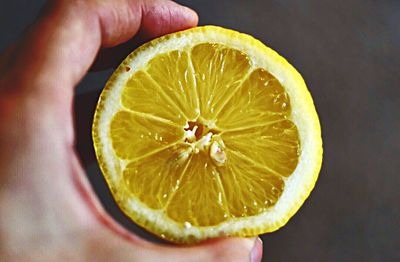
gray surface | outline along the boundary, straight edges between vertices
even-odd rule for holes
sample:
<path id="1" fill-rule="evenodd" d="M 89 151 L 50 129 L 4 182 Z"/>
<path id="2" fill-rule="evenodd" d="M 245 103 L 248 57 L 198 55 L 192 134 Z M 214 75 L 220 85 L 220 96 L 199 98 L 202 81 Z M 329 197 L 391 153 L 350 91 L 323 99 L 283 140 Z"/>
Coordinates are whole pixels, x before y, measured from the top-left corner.
<path id="1" fill-rule="evenodd" d="M 221 25 L 254 35 L 286 57 L 303 75 L 313 96 L 322 124 L 325 154 L 322 171 L 317 186 L 303 207 L 285 227 L 277 232 L 263 236 L 265 261 L 400 261 L 400 189 L 400 140 L 399 136 L 400 122 L 400 1 L 353 0 L 349 1 L 298 0 L 266 1 L 227 1 L 206 0 L 202 1 L 179 1 L 197 10 L 200 15 L 200 23 Z M 126 226 L 147 237 L 146 233 L 132 225 L 115 207 L 93 160 L 90 136 L 90 120 L 98 93 L 111 71 L 89 74 L 77 89 L 78 94 L 77 107 L 78 147 L 84 161 L 89 167 L 89 176 L 108 209 Z M 15 39 L 25 26 L 32 21 L 43 1 L 29 1 L 15 0 L 0 2 L 0 28 L 1 34 L 0 49 Z"/>

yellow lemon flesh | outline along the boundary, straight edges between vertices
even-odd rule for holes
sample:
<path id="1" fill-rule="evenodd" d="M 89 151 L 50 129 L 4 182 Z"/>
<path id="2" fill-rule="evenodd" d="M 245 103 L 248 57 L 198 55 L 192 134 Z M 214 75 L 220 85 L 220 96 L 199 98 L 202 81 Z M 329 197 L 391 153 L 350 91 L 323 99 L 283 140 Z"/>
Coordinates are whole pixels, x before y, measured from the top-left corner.
<path id="1" fill-rule="evenodd" d="M 230 236 L 250 236 L 273 231 L 284 225 L 300 207 L 314 186 L 320 169 L 322 157 L 322 145 L 319 121 L 310 95 L 301 76 L 286 60 L 254 38 L 231 30 L 213 26 L 204 26 L 168 35 L 154 40 L 137 49 L 125 59 L 110 79 L 102 93 L 96 110 L 93 128 L 94 145 L 101 169 L 116 201 L 120 207 L 133 221 L 161 237 L 177 243 L 190 243 L 213 237 Z"/>

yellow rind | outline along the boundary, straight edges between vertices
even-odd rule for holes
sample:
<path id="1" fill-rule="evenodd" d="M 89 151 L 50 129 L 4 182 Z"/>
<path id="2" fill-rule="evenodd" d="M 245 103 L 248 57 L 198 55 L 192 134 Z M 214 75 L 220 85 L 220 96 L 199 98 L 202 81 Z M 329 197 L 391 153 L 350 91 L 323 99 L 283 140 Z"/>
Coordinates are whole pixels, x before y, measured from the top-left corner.
<path id="1" fill-rule="evenodd" d="M 107 83 L 100 96 L 94 117 L 92 133 L 95 150 L 99 165 L 102 172 L 116 202 L 123 212 L 137 224 L 149 231 L 163 238 L 176 243 L 192 243 L 213 237 L 231 236 L 246 237 L 274 231 L 285 225 L 292 216 L 297 212 L 311 192 L 316 182 L 321 167 L 323 150 L 320 125 L 317 113 L 314 106 L 312 98 L 301 75 L 282 57 L 274 51 L 266 46 L 258 40 L 248 35 L 231 30 L 215 26 L 203 26 L 163 36 L 143 45 L 131 53 L 121 64 L 115 71 Z M 307 123 L 311 125 L 312 134 L 307 134 L 312 141 L 315 149 L 312 156 L 308 156 L 312 160 L 310 164 L 309 178 L 296 199 L 291 199 L 289 210 L 276 221 L 272 223 L 265 221 L 258 225 L 249 222 L 245 227 L 235 228 L 235 223 L 250 218 L 238 218 L 230 220 L 229 228 L 225 226 L 221 231 L 221 224 L 213 226 L 203 227 L 199 228 L 202 234 L 196 236 L 184 233 L 186 228 L 181 224 L 177 225 L 181 230 L 177 231 L 167 227 L 163 227 L 161 222 L 158 224 L 153 222 L 150 217 L 146 217 L 143 213 L 133 211 L 127 199 L 122 199 L 124 192 L 112 182 L 109 169 L 104 158 L 102 150 L 104 146 L 99 135 L 99 125 L 100 117 L 104 110 L 105 104 L 111 89 L 113 88 L 118 77 L 125 71 L 125 67 L 132 61 L 141 55 L 145 50 L 158 45 L 173 37 L 178 39 L 187 35 L 196 33 L 206 34 L 219 34 L 239 39 L 249 44 L 254 48 L 262 51 L 267 59 L 274 64 L 279 64 L 283 71 L 291 76 L 291 80 L 298 90 L 296 90 L 296 97 L 289 92 L 290 100 L 297 99 L 299 102 L 300 107 L 293 109 L 299 111 L 292 114 L 297 114 L 300 112 L 302 116 L 306 116 Z M 170 220 L 169 218 L 163 217 L 162 219 Z M 261 218 L 262 214 L 255 216 Z M 274 75 L 280 80 L 278 75 Z"/>

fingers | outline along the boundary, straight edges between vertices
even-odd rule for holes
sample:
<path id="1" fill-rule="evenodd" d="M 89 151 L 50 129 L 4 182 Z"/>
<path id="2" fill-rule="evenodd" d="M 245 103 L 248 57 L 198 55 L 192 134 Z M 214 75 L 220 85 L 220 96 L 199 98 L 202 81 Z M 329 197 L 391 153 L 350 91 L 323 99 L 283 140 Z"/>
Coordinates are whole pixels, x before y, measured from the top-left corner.
<path id="1" fill-rule="evenodd" d="M 60 1 L 51 1 L 43 15 L 28 31 L 19 44 L 12 57 L 7 56 L 7 60 L 16 62 L 9 75 L 9 79 L 18 79 L 18 86 L 27 86 L 31 88 L 56 88 L 60 89 L 71 88 L 78 83 L 92 64 L 100 48 L 105 47 L 113 47 L 127 41 L 140 31 L 143 36 L 151 38 L 164 34 L 194 26 L 197 22 L 197 15 L 189 9 L 171 1 L 161 0 L 142 1 L 138 0 L 122 0 L 106 1 L 102 0 L 76 1 L 58 0 Z"/>
<path id="2" fill-rule="evenodd" d="M 122 35 L 122 38 L 116 37 L 110 37 L 110 40 L 104 39 L 103 48 L 99 53 L 94 63 L 91 68 L 91 70 L 96 71 L 118 66 L 124 58 L 136 48 L 148 41 L 162 35 L 189 28 L 197 25 L 198 19 L 197 14 L 192 10 L 186 7 L 181 6 L 171 1 L 156 1 L 146 1 L 140 13 L 143 18 L 139 29 L 133 28 L 137 33 L 133 39 L 124 39 L 130 35 Z M 103 35 L 108 35 L 106 31 Z"/>
<path id="3" fill-rule="evenodd" d="M 131 1 L 124 0 L 120 1 L 107 2 L 101 5 L 96 5 L 97 14 L 100 20 L 101 33 L 102 37 L 102 47 L 112 47 L 122 43 L 133 37 L 136 33 L 140 31 L 142 36 L 148 38 L 152 38 L 191 27 L 196 26 L 198 21 L 197 14 L 189 8 L 176 4 L 175 2 L 163 0 Z"/>

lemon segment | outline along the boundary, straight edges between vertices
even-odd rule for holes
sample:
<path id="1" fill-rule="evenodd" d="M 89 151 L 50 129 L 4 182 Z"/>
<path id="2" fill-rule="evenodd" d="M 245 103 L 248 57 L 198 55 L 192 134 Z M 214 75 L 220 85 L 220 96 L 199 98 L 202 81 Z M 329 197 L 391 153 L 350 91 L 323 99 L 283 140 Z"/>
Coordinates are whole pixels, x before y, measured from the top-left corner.
<path id="1" fill-rule="evenodd" d="M 157 209 L 161 209 L 165 208 L 175 192 L 179 187 L 181 183 L 181 180 L 187 170 L 190 160 L 185 153 L 189 148 L 185 145 L 174 145 L 146 157 L 129 162 L 123 172 L 123 185 L 132 195 L 136 197 L 150 208 Z"/>
<path id="2" fill-rule="evenodd" d="M 169 145 L 179 140 L 183 137 L 183 130 L 176 127 L 157 120 L 158 119 L 147 118 L 139 114 L 137 114 L 127 111 L 120 111 L 116 113 L 111 122 L 109 131 L 110 137 L 114 151 L 119 158 L 129 160 L 141 157 L 144 155 L 151 153 L 155 150 Z"/>
<path id="3" fill-rule="evenodd" d="M 159 87 L 159 92 L 165 93 L 165 94 L 172 102 L 172 106 L 176 106 L 179 110 L 178 118 L 186 117 L 184 119 L 196 119 L 199 113 L 199 107 L 195 87 L 193 72 L 190 66 L 189 55 L 185 52 L 173 51 L 168 53 L 158 55 L 150 61 L 148 63 L 145 70 L 147 73 Z M 160 107 L 166 106 L 165 104 L 161 104 Z"/>
<path id="4" fill-rule="evenodd" d="M 240 151 L 227 150 L 227 157 L 229 161 L 225 167 L 219 168 L 221 176 L 221 182 L 224 189 L 228 205 L 228 209 L 232 217 L 244 217 L 257 215 L 265 211 L 276 203 L 284 188 L 284 182 L 281 176 L 274 174 L 267 169 L 259 165 L 256 166 L 253 161 L 244 156 Z"/>
<path id="5" fill-rule="evenodd" d="M 172 101 L 166 93 L 153 78 L 143 71 L 138 71 L 128 80 L 122 92 L 121 99 L 122 104 L 127 110 L 143 113 L 160 118 L 161 118 L 167 122 L 172 122 L 180 125 L 184 124 L 186 120 L 181 109 Z M 155 107 L 159 107 L 159 109 L 155 111 Z"/>
<path id="6" fill-rule="evenodd" d="M 215 120 L 219 110 L 221 110 L 225 102 L 228 98 L 240 85 L 246 73 L 250 68 L 250 62 L 247 56 L 240 51 L 218 44 L 200 44 L 193 47 L 191 51 L 191 58 L 196 78 L 196 82 L 200 104 L 200 109 L 201 115 L 204 119 Z"/>
<path id="7" fill-rule="evenodd" d="M 290 118 L 291 111 L 290 102 L 288 95 L 278 80 L 269 73 L 263 69 L 259 68 L 253 70 L 243 82 L 237 91 L 233 92 L 229 100 L 225 100 L 226 104 L 216 116 L 218 120 L 217 124 L 220 129 L 230 131 L 230 129 L 244 131 L 248 128 L 253 127 L 258 127 Z"/>
<path id="8" fill-rule="evenodd" d="M 218 171 L 211 161 L 207 154 L 203 153 L 198 153 L 191 156 L 190 164 L 185 176 L 183 176 L 179 187 L 168 206 L 166 214 L 172 219 L 183 224 L 188 223 L 192 226 L 207 226 L 216 225 L 228 219 L 228 212 L 224 196 L 224 190 L 219 183 L 219 175 Z M 197 195 L 194 199 L 193 195 Z"/>

